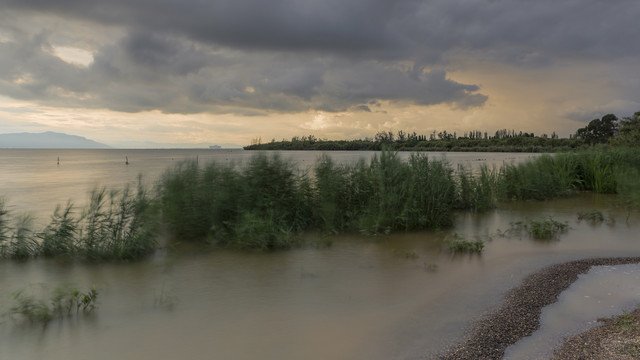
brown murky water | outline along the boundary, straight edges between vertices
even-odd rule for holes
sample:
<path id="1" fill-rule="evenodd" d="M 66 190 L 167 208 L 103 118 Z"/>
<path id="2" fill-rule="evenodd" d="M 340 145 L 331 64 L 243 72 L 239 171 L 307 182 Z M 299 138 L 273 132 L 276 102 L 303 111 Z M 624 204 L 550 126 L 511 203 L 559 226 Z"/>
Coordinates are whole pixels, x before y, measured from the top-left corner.
<path id="1" fill-rule="evenodd" d="M 99 307 L 90 316 L 54 321 L 45 328 L 3 317 L 0 326 L 0 359 L 420 359 L 437 352 L 458 339 L 475 318 L 500 303 L 503 294 L 532 271 L 553 263 L 592 256 L 639 255 L 640 216 L 633 212 L 627 225 L 625 209 L 617 208 L 614 197 L 586 194 L 557 201 L 501 204 L 499 209 L 482 214 L 461 213 L 454 229 L 433 233 L 414 233 L 372 238 L 345 235 L 332 238 L 333 245 L 326 248 L 307 248 L 275 253 L 246 253 L 209 250 L 182 245 L 171 251 L 137 263 L 91 265 L 43 260 L 24 262 L 0 261 L 0 312 L 4 313 L 12 304 L 11 292 L 26 288 L 38 291 L 43 285 L 50 289 L 69 281 L 85 288 L 95 283 L 100 288 Z M 58 170 L 70 164 L 53 165 L 60 174 L 27 179 L 23 173 L 37 176 L 37 169 L 15 170 L 15 157 L 1 160 L 2 169 L 11 169 L 13 179 L 1 176 L 0 193 L 9 192 L 9 201 L 17 211 L 34 205 L 35 213 L 49 215 L 54 205 L 78 194 L 96 184 L 111 185 L 134 180 L 141 171 L 148 179 L 159 175 L 169 162 L 196 155 L 196 151 L 159 151 L 143 160 L 149 168 L 139 169 L 132 151 L 112 150 L 108 158 L 85 172 L 72 174 Z M 497 236 L 514 221 L 545 216 L 570 223 L 571 229 L 556 241 L 539 242 L 526 238 Z M 487 241 L 483 255 L 451 255 L 442 241 L 452 233 Z M 577 220 L 576 211 L 598 209 L 617 220 L 614 224 L 591 225 Z M 493 154 L 464 154 L 470 164 Z M 354 153 L 335 153 L 346 162 L 361 155 Z M 297 161 L 312 162 L 317 153 L 305 153 Z M 89 153 L 78 155 L 91 164 L 99 162 Z M 245 152 L 230 152 L 225 159 L 246 157 Z M 500 163 L 515 154 L 497 154 L 506 158 L 491 160 Z M 127 152 L 129 168 L 120 164 Z M 407 252 L 417 255 L 413 258 L 402 255 Z"/>

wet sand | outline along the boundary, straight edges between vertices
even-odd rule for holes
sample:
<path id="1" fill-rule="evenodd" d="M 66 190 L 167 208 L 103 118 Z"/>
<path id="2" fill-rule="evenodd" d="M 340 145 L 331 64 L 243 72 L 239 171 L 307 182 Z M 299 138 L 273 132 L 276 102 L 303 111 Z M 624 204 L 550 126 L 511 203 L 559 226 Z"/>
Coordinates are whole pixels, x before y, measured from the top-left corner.
<path id="1" fill-rule="evenodd" d="M 435 358 L 444 360 L 479 359 L 501 359 L 504 355 L 506 348 L 515 343 L 523 337 L 531 335 L 540 325 L 540 317 L 542 308 L 557 301 L 559 295 L 578 279 L 578 275 L 585 273 L 593 266 L 614 265 L 640 262 L 640 257 L 621 257 L 617 258 L 594 258 L 578 260 L 550 266 L 530 275 L 517 287 L 508 292 L 502 305 L 498 308 L 479 320 L 469 333 L 465 340 Z M 574 354 L 569 347 L 565 352 L 557 351 L 554 359 L 594 359 L 591 354 L 585 355 L 579 345 L 574 345 L 573 349 L 587 357 L 580 357 L 580 354 Z M 590 336 L 597 342 L 598 333 L 594 332 Z"/>

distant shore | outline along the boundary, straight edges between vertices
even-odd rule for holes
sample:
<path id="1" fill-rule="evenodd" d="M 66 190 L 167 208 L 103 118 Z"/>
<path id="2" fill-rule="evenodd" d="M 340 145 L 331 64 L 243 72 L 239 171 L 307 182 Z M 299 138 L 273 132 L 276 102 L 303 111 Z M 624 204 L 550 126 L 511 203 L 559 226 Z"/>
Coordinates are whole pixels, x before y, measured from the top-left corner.
<path id="1" fill-rule="evenodd" d="M 502 359 L 507 348 L 522 338 L 530 335 L 539 328 L 542 308 L 557 301 L 559 295 L 578 279 L 578 275 L 585 273 L 594 266 L 627 264 L 640 262 L 640 257 L 618 257 L 616 258 L 593 258 L 572 261 L 547 267 L 530 275 L 517 287 L 508 292 L 502 305 L 478 321 L 464 340 L 436 358 L 441 360 L 484 359 Z M 554 359 L 580 359 L 585 358 L 581 347 L 576 345 L 575 339 L 569 339 L 556 353 Z M 595 330 L 585 335 L 590 338 L 593 349 L 598 348 L 599 336 L 610 336 L 613 332 L 604 328 L 599 332 Z M 638 312 L 634 312 L 636 322 L 638 322 Z M 617 337 L 627 336 L 621 333 Z M 609 327 L 614 320 L 609 320 Z M 603 355 L 602 359 L 611 358 Z"/>

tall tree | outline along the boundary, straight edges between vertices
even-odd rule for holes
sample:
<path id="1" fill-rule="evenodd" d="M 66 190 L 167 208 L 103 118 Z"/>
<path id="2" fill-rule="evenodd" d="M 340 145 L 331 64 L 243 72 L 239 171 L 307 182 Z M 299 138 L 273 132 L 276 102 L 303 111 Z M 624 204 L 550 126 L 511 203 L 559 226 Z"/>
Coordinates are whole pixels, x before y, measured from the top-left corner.
<path id="1" fill-rule="evenodd" d="M 636 146 L 640 146 L 640 111 L 635 113 L 630 117 L 626 117 L 621 120 L 619 124 L 618 134 L 612 139 L 612 144 L 615 145 Z"/>
<path id="2" fill-rule="evenodd" d="M 586 127 L 578 129 L 576 133 L 576 137 L 585 139 L 586 142 L 591 144 L 606 143 L 616 134 L 618 118 L 613 114 L 608 114 L 599 119 L 595 119 L 589 122 L 589 123 Z"/>

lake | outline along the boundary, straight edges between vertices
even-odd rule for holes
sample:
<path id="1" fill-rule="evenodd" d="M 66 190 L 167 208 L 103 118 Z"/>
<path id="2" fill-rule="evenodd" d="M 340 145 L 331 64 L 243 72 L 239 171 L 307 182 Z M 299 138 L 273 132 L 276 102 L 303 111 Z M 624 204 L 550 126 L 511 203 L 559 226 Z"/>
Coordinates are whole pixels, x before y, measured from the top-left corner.
<path id="1" fill-rule="evenodd" d="M 11 292 L 26 289 L 37 293 L 71 281 L 84 289 L 94 284 L 101 290 L 97 309 L 90 315 L 54 321 L 45 328 L 5 317 L 0 324 L 0 359 L 9 359 L 327 359 L 421 359 L 437 353 L 458 340 L 477 317 L 499 304 L 505 292 L 518 284 L 529 273 L 550 264 L 586 257 L 639 255 L 638 234 L 640 218 L 635 211 L 626 223 L 627 211 L 617 205 L 614 195 L 582 194 L 571 198 L 549 201 L 501 203 L 497 209 L 481 214 L 459 213 L 454 228 L 438 232 L 405 233 L 375 237 L 348 235 L 331 236 L 333 246 L 266 253 L 252 253 L 209 249 L 184 242 L 140 262 L 92 264 L 41 259 L 24 262 L 0 260 L 0 312 L 5 313 L 12 304 Z M 184 159 L 241 163 L 254 153 L 240 150 L 0 150 L 0 196 L 5 196 L 12 212 L 33 212 L 39 224 L 45 224 L 56 205 L 71 199 L 78 205 L 85 204 L 88 192 L 95 186 L 114 188 L 137 181 L 139 173 L 150 187 L 166 168 Z M 572 227 L 556 241 L 537 241 L 524 237 L 503 237 L 498 234 L 515 221 L 550 216 Z M 538 155 L 499 153 L 428 154 L 476 169 L 481 164 L 498 165 Z M 443 240 L 456 233 L 468 239 L 481 238 L 487 243 L 482 255 L 452 255 Z M 597 209 L 617 221 L 595 225 L 577 221 L 576 211 Z M 303 169 L 309 169 L 320 152 L 283 152 L 282 156 L 296 162 Z M 371 158 L 375 152 L 329 152 L 339 163 Z M 409 251 L 416 256 L 402 256 Z M 625 307 L 625 302 L 611 306 Z"/>

